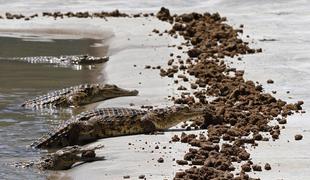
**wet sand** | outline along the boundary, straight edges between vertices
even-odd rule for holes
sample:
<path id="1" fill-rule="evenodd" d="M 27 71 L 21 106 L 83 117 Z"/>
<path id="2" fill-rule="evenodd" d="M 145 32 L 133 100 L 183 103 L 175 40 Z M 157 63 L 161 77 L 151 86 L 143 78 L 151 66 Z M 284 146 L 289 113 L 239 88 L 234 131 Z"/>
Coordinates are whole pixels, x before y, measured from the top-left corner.
<path id="1" fill-rule="evenodd" d="M 283 178 L 299 178 L 308 177 L 307 172 L 307 161 L 299 159 L 307 159 L 308 155 L 303 151 L 306 147 L 300 149 L 298 148 L 303 147 L 306 142 L 301 143 L 299 142 L 292 142 L 294 146 L 287 141 L 294 141 L 294 134 L 302 132 L 299 125 L 297 128 L 286 128 L 280 136 L 280 140 L 275 142 L 272 141 L 267 143 L 259 143 L 258 148 L 254 149 L 250 148 L 250 151 L 253 156 L 253 161 L 258 163 L 263 166 L 267 162 L 271 164 L 272 170 L 260 172 L 250 173 L 253 177 L 260 177 L 264 179 Z M 83 174 L 94 174 L 93 170 L 98 168 L 105 173 L 97 173 L 107 178 L 118 179 L 122 176 L 132 174 L 132 179 L 137 179 L 137 176 L 141 174 L 147 174 L 147 179 L 160 179 L 164 178 L 171 179 L 178 168 L 184 168 L 186 167 L 178 166 L 172 169 L 173 173 L 166 172 L 166 168 L 171 168 L 171 162 L 174 164 L 170 159 L 168 163 L 159 164 L 163 168 L 155 168 L 158 164 L 156 160 L 158 156 L 154 155 L 155 160 L 151 162 L 144 158 L 137 169 L 136 164 L 137 164 L 136 159 L 142 159 L 141 154 L 147 153 L 153 156 L 150 149 L 146 152 L 141 150 L 141 151 L 130 154 L 134 157 L 132 161 L 122 156 L 122 152 L 120 152 L 118 156 L 114 154 L 117 158 L 120 164 L 113 168 L 112 162 L 108 160 L 106 162 L 97 162 L 103 165 L 96 167 L 97 161 L 91 165 L 87 165 L 89 169 L 85 168 L 81 174 L 73 169 L 67 173 L 76 178 Z M 262 78 L 261 74 L 256 72 L 263 70 L 266 71 L 265 67 L 272 67 L 276 68 L 278 73 L 285 71 L 287 67 L 279 68 L 279 66 L 274 66 L 272 54 L 271 59 L 265 58 L 266 54 L 262 53 L 249 56 L 244 56 L 245 62 L 243 61 L 234 65 L 239 68 L 244 66 L 243 63 L 250 69 L 245 68 L 247 78 L 251 76 L 249 79 L 257 80 L 259 79 L 263 84 L 267 91 L 271 92 L 270 87 L 278 88 L 279 93 L 276 94 L 277 97 L 283 98 L 289 102 L 293 102 L 303 98 L 299 97 L 291 99 L 287 97 L 297 95 L 292 92 L 289 96 L 285 93 L 286 91 L 282 89 L 285 85 L 281 87 L 280 85 L 267 85 L 266 80 L 272 78 L 278 78 L 271 74 L 276 74 L 274 73 L 262 73 L 264 78 Z M 105 140 L 99 140 L 107 145 L 107 149 L 103 150 L 102 153 L 111 153 L 115 150 L 112 149 L 114 143 L 112 140 L 104 139 Z M 169 141 L 170 134 L 166 133 L 164 137 L 157 136 L 156 139 L 162 143 Z M 299 151 L 301 156 L 294 154 L 294 156 L 289 156 L 289 152 L 292 147 L 296 148 L 295 151 Z M 290 173 L 290 167 L 301 173 L 298 175 Z M 114 169 L 120 175 L 111 174 L 107 173 L 110 169 Z M 280 152 L 285 149 L 286 153 L 279 153 L 275 150 L 271 150 L 277 145 Z M 277 42 L 260 41 L 262 42 L 259 44 L 277 44 Z M 288 118 L 289 122 L 287 126 L 290 126 L 290 120 L 299 118 L 299 115 Z M 272 53 L 277 54 L 278 51 L 273 52 L 267 50 L 267 58 Z M 149 167 L 149 164 L 153 164 L 154 168 L 150 170 L 142 167 Z M 308 125 L 303 121 L 299 121 L 304 127 Z M 130 142 L 133 137 L 127 137 L 127 141 Z M 261 70 L 257 69 L 258 64 L 262 66 Z M 296 161 L 296 166 L 294 166 L 289 164 Z M 267 161 L 273 157 L 278 157 L 274 160 Z M 152 141 L 153 148 L 156 142 Z M 281 135 L 284 133 L 288 133 L 290 135 Z M 256 39 L 259 43 L 260 36 Z M 302 115 L 303 119 L 308 115 Z M 144 140 L 148 138 L 140 136 Z M 175 149 L 181 146 L 176 145 Z M 293 91 L 297 89 L 295 88 L 289 91 Z M 281 140 L 282 136 L 286 140 Z M 283 145 L 285 148 L 279 148 Z M 252 75 L 256 73 L 256 77 Z M 168 159 L 172 157 L 168 155 Z M 134 56 L 134 53 L 129 55 Z M 289 84 L 286 79 L 286 84 Z M 257 47 L 261 47 L 258 44 Z M 231 61 L 228 58 L 227 61 Z M 263 149 L 269 149 L 266 151 Z M 284 173 L 278 173 L 279 171 Z M 94 176 L 95 179 L 98 176 Z M 282 81 L 279 79 L 281 84 Z M 276 79 L 275 81 L 279 83 Z M 293 120 L 294 125 L 295 120 Z"/>

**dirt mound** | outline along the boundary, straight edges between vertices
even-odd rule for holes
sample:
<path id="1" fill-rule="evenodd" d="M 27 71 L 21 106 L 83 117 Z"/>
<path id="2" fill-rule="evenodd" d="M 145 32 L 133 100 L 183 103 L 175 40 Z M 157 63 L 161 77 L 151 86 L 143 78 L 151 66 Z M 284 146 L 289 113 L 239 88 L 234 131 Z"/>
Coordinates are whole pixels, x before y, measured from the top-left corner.
<path id="1" fill-rule="evenodd" d="M 269 136 L 263 137 L 262 132 L 269 134 L 274 139 L 278 139 L 280 134 L 280 125 L 271 126 L 267 123 L 276 118 L 281 125 L 286 123 L 285 117 L 301 110 L 302 101 L 292 104 L 288 104 L 284 101 L 274 98 L 270 93 L 264 93 L 261 85 L 252 81 L 246 81 L 243 77 L 245 71 L 239 71 L 234 68 L 229 68 L 222 59 L 225 57 L 233 57 L 243 54 L 250 54 L 263 51 L 260 49 L 253 49 L 249 47 L 247 42 L 242 41 L 239 37 L 239 33 L 243 33 L 243 29 L 235 29 L 231 26 L 225 23 L 226 18 L 221 16 L 217 13 L 212 14 L 208 13 L 201 14 L 197 13 L 191 13 L 171 16 L 168 9 L 162 8 L 156 16 L 161 20 L 168 21 L 173 24 L 173 28 L 167 32 L 172 36 L 181 35 L 186 41 L 183 45 L 190 48 L 187 52 L 189 58 L 183 61 L 172 59 L 168 61 L 169 68 L 160 70 L 160 76 L 174 77 L 177 73 L 182 72 L 182 74 L 177 76 L 180 80 L 190 83 L 190 87 L 194 90 L 195 99 L 191 95 L 172 98 L 178 104 L 199 104 L 208 107 L 209 111 L 205 115 L 205 119 L 201 127 L 208 129 L 208 136 L 201 135 L 197 138 L 195 134 L 182 134 L 181 138 L 181 142 L 188 143 L 198 149 L 189 149 L 189 152 L 185 154 L 184 160 L 179 160 L 177 164 L 190 164 L 194 166 L 182 172 L 177 172 L 174 179 L 210 179 L 214 178 L 221 179 L 250 179 L 246 173 L 252 170 L 257 171 L 262 171 L 261 166 L 253 164 L 250 160 L 250 154 L 246 151 L 245 144 L 256 146 L 256 141 L 269 141 Z M 231 172 L 235 170 L 233 162 L 244 162 L 241 168 L 241 172 L 235 175 Z M 196 82 L 189 82 L 190 76 L 195 77 Z M 215 100 L 208 102 L 206 98 L 212 96 Z M 224 142 L 220 147 L 219 143 L 220 141 Z M 184 62 L 177 65 L 176 62 Z M 179 89 L 184 91 L 184 87 Z M 174 138 L 175 142 L 179 138 Z M 266 169 L 270 170 L 269 165 Z M 177 49 L 184 49 L 180 47 Z"/>

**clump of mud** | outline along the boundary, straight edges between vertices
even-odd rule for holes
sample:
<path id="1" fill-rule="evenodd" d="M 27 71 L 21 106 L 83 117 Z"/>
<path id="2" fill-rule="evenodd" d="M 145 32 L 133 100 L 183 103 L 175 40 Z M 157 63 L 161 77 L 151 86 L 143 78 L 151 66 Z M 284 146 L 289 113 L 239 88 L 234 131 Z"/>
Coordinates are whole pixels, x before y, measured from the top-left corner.
<path id="1" fill-rule="evenodd" d="M 269 125 L 270 121 L 276 119 L 281 124 L 285 124 L 287 116 L 302 110 L 302 100 L 294 104 L 289 104 L 284 101 L 274 98 L 270 93 L 264 93 L 261 85 L 249 80 L 243 78 L 244 72 L 234 68 L 230 68 L 224 63 L 223 58 L 228 57 L 235 57 L 242 54 L 250 54 L 263 51 L 260 49 L 253 49 L 248 46 L 248 43 L 239 38 L 239 34 L 244 32 L 242 29 L 235 29 L 231 26 L 225 23 L 226 18 L 221 16 L 217 13 L 211 14 L 207 12 L 203 14 L 195 13 L 190 13 L 171 16 L 169 10 L 165 8 L 161 8 L 157 15 L 160 20 L 167 21 L 173 25 L 172 29 L 167 32 L 172 36 L 177 36 L 181 35 L 187 41 L 182 45 L 189 48 L 187 54 L 189 58 L 185 60 L 180 60 L 170 59 L 168 62 L 168 68 L 160 70 L 160 76 L 174 77 L 189 83 L 194 93 L 190 95 L 172 98 L 176 104 L 199 104 L 208 108 L 208 114 L 207 112 L 200 128 L 208 129 L 207 137 L 201 134 L 198 138 L 193 134 L 182 134 L 180 141 L 184 143 L 188 143 L 197 148 L 190 148 L 188 153 L 185 154 L 183 160 L 178 160 L 177 163 L 182 165 L 191 163 L 192 167 L 182 172 L 176 173 L 174 180 L 189 179 L 250 179 L 246 172 L 252 171 L 262 171 L 261 166 L 253 164 L 250 160 L 250 155 L 246 150 L 246 145 L 257 146 L 257 141 L 267 141 L 271 138 L 275 140 L 279 138 L 281 127 L 278 125 Z M 241 172 L 236 174 L 232 173 L 237 168 L 233 166 L 233 161 L 241 164 Z M 206 101 L 209 96 L 215 97 L 214 101 Z M 178 141 L 180 139 L 173 137 L 174 141 Z M 190 83 L 189 79 L 197 79 Z M 270 170 L 269 166 L 264 169 Z M 179 90 L 184 90 L 184 88 L 179 88 Z M 181 46 L 177 49 L 183 49 Z M 177 64 L 175 62 L 184 62 Z"/>

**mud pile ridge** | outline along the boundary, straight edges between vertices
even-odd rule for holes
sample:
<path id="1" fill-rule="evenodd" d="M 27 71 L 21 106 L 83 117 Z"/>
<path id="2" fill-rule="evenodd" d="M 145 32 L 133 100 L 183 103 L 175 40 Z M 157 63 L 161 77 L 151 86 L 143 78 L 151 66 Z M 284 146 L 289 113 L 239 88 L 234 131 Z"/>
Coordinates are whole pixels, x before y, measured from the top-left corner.
<path id="1" fill-rule="evenodd" d="M 230 68 L 224 63 L 223 58 L 228 57 L 234 57 L 243 54 L 250 54 L 263 51 L 260 49 L 253 49 L 249 47 L 247 42 L 242 41 L 239 37 L 239 33 L 243 33 L 242 29 L 235 29 L 231 26 L 225 23 L 226 18 L 221 16 L 217 13 L 213 14 L 207 13 L 202 14 L 194 13 L 175 15 L 171 16 L 169 10 L 165 8 L 160 9 L 156 16 L 161 20 L 170 22 L 173 26 L 172 30 L 166 31 L 172 36 L 182 35 L 186 41 L 183 45 L 190 48 L 187 52 L 189 58 L 185 60 L 177 59 L 169 59 L 168 64 L 169 68 L 160 70 L 160 76 L 175 77 L 177 73 L 182 72 L 176 77 L 190 84 L 190 86 L 194 91 L 193 95 L 184 95 L 179 98 L 176 97 L 172 100 L 176 103 L 189 104 L 199 104 L 208 107 L 209 111 L 205 115 L 205 119 L 200 128 L 208 129 L 206 137 L 202 134 L 198 137 L 193 134 L 187 134 L 183 133 L 180 139 L 181 142 L 190 144 L 197 148 L 190 148 L 188 152 L 184 156 L 184 160 L 178 160 L 179 164 L 190 164 L 193 166 L 183 172 L 177 172 L 174 179 L 176 180 L 187 179 L 252 179 L 245 173 L 251 171 L 262 171 L 261 166 L 255 164 L 250 160 L 250 155 L 246 150 L 246 145 L 256 146 L 258 141 L 267 141 L 271 138 L 274 140 L 279 138 L 281 128 L 280 125 L 270 125 L 270 121 L 276 119 L 281 124 L 285 124 L 287 116 L 297 112 L 301 112 L 303 102 L 300 101 L 294 104 L 289 104 L 279 99 L 274 98 L 271 94 L 263 92 L 262 86 L 249 80 L 243 79 L 244 71 L 238 70 L 234 68 Z M 235 162 L 241 165 L 241 173 L 234 173 L 236 167 L 232 164 Z M 215 100 L 208 102 L 206 98 L 212 96 Z M 189 82 L 190 76 L 195 77 L 195 82 Z M 270 164 L 266 169 L 271 169 Z M 174 141 L 179 140 L 175 136 Z"/>
<path id="2" fill-rule="evenodd" d="M 103 12 L 95 12 L 93 13 L 88 11 L 80 12 L 70 12 L 72 11 L 66 12 L 59 12 L 61 11 L 53 12 L 43 12 L 42 15 L 44 17 L 52 17 L 56 19 L 58 18 L 62 18 L 66 17 L 70 18 L 74 17 L 79 18 L 91 18 L 96 17 L 96 18 L 115 17 L 129 17 L 129 15 L 124 13 L 122 13 L 118 10 L 116 9 L 115 11 L 109 12 L 101 11 Z M 37 13 L 29 16 L 21 14 L 16 14 L 8 12 L 6 12 L 5 15 L 3 18 L 2 16 L 0 16 L 0 19 L 4 19 L 4 18 L 5 17 L 7 19 L 21 19 L 28 20 L 39 17 L 39 14 Z"/>
<path id="3" fill-rule="evenodd" d="M 0 19 L 6 19 L 11 20 L 15 19 L 28 21 L 35 18 L 42 17 L 50 17 L 56 19 L 61 18 L 59 19 L 68 18 L 99 18 L 107 20 L 106 17 L 127 17 L 131 18 L 144 17 L 154 16 L 154 13 L 142 13 L 134 14 L 128 15 L 130 14 L 123 13 L 116 9 L 116 10 L 109 12 L 104 11 L 98 12 L 83 11 L 75 12 L 70 11 L 66 12 L 62 12 L 58 11 L 54 12 L 42 12 L 42 14 L 40 14 L 36 13 L 31 15 L 17 14 L 9 12 L 6 12 L 2 17 L 0 14 Z"/>

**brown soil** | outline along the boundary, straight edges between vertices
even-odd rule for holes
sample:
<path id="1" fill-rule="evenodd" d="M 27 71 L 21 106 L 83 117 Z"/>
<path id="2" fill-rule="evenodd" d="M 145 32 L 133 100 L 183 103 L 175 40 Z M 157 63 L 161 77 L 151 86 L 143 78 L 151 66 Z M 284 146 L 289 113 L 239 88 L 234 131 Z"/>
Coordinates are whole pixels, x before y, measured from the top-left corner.
<path id="1" fill-rule="evenodd" d="M 252 165 L 253 172 L 254 171 L 262 171 L 262 167 L 259 165 Z"/>
<path id="2" fill-rule="evenodd" d="M 298 140 L 296 141 L 301 140 L 302 140 L 303 136 L 301 134 L 297 134 L 296 136 L 295 134 L 295 140 Z"/>
<path id="3" fill-rule="evenodd" d="M 264 167 L 265 170 L 271 170 L 271 165 L 268 163 L 266 163 Z"/>
<path id="4" fill-rule="evenodd" d="M 188 161 L 184 160 L 177 160 L 176 163 L 180 165 L 187 165 L 188 163 Z"/>
<path id="5" fill-rule="evenodd" d="M 279 99 L 274 98 L 271 94 L 263 92 L 263 87 L 259 84 L 243 78 L 244 71 L 228 67 L 222 59 L 226 57 L 235 57 L 242 54 L 250 54 L 263 51 L 260 49 L 256 50 L 249 47 L 247 42 L 242 41 L 239 37 L 239 33 L 243 33 L 243 29 L 233 29 L 233 27 L 225 23 L 226 18 L 221 16 L 217 13 L 213 14 L 207 13 L 202 14 L 194 13 L 175 15 L 171 16 L 169 10 L 163 7 L 156 15 L 160 20 L 167 21 L 172 24 L 173 28 L 167 32 L 172 36 L 181 35 L 186 41 L 183 45 L 191 48 L 187 53 L 189 58 L 182 61 L 183 65 L 172 59 L 168 60 L 168 69 L 160 69 L 160 75 L 178 79 L 188 83 L 194 91 L 193 95 L 190 94 L 172 98 L 176 104 L 201 105 L 208 109 L 201 127 L 208 130 L 207 136 L 181 133 L 181 143 L 187 143 L 198 148 L 196 149 L 190 148 L 182 160 L 175 161 L 182 166 L 188 163 L 194 165 L 183 172 L 177 172 L 174 179 L 176 180 L 187 179 L 211 179 L 215 178 L 220 179 L 250 179 L 246 172 L 252 171 L 262 171 L 261 166 L 253 164 L 250 160 L 250 155 L 245 148 L 245 144 L 249 144 L 253 146 L 257 146 L 256 141 L 268 141 L 269 137 L 263 137 L 261 132 L 268 133 L 274 140 L 279 138 L 281 128 L 278 125 L 274 126 L 267 124 L 272 120 L 280 115 L 279 124 L 285 124 L 287 116 L 302 110 L 302 101 L 293 104 L 289 104 Z M 241 172 L 236 175 L 231 172 L 235 170 L 233 162 L 242 163 Z M 206 98 L 210 96 L 215 97 L 215 100 L 208 102 Z M 195 77 L 195 81 L 191 83 L 190 76 Z M 265 169 L 270 170 L 270 165 L 266 164 Z M 187 90 L 179 86 L 178 90 Z M 173 137 L 173 141 L 178 141 L 178 138 Z M 267 83 L 274 83 L 271 79 Z M 175 48 L 182 49 L 179 45 Z M 222 141 L 222 146 L 218 143 Z"/>
<path id="6" fill-rule="evenodd" d="M 270 79 L 268 80 L 267 81 L 268 84 L 273 84 L 274 82 L 274 81 Z"/>
<path id="7" fill-rule="evenodd" d="M 145 177 L 145 175 L 139 175 L 138 179 L 139 178 L 140 179 L 144 179 Z"/>
<path id="8" fill-rule="evenodd" d="M 59 12 L 61 11 L 53 12 L 43 12 L 41 15 L 37 14 L 38 13 L 28 16 L 21 14 L 16 14 L 8 12 L 6 12 L 4 16 L 0 16 L 0 19 L 4 19 L 5 18 L 10 20 L 15 19 L 23 19 L 26 21 L 28 21 L 34 18 L 36 18 L 40 16 L 47 17 L 51 17 L 56 19 L 59 18 L 101 18 L 107 20 L 106 17 L 134 17 L 132 18 L 145 17 L 154 16 L 154 14 L 152 13 L 146 14 L 148 13 L 142 14 L 143 13 L 128 15 L 130 14 L 122 13 L 117 9 L 111 12 L 107 12 L 103 11 L 99 12 L 90 12 L 86 11 L 82 12 L 70 12 L 72 11 L 66 12 Z"/>
<path id="9" fill-rule="evenodd" d="M 164 161 L 165 160 L 161 157 L 156 161 L 159 163 L 163 163 Z"/>

